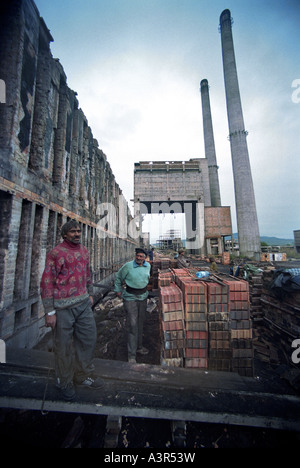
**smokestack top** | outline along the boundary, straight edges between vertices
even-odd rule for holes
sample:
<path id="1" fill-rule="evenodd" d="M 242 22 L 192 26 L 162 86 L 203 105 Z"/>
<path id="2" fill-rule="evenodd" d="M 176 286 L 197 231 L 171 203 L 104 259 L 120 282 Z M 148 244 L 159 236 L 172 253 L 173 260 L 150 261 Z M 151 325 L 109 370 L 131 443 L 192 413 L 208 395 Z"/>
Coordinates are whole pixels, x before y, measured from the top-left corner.
<path id="1" fill-rule="evenodd" d="M 225 9 L 221 14 L 220 16 L 220 20 L 225 19 L 230 19 L 231 17 L 231 13 L 229 9 Z"/>
<path id="2" fill-rule="evenodd" d="M 221 13 L 220 18 L 220 28 L 228 22 L 232 27 L 233 21 L 230 10 L 228 9 L 226 9 Z"/>
<path id="3" fill-rule="evenodd" d="M 208 86 L 208 80 L 206 79 L 202 79 L 200 83 L 200 86 L 201 88 L 205 86 Z"/>

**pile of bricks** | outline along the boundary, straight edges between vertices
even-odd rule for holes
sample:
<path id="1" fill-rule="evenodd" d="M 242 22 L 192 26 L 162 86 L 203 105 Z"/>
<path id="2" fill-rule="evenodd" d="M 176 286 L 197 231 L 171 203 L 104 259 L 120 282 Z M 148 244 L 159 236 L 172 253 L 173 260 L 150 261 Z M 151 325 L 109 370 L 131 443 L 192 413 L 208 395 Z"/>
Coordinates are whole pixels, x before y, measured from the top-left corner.
<path id="1" fill-rule="evenodd" d="M 185 345 L 184 354 L 184 366 L 188 367 L 207 368 L 208 358 L 208 333 L 207 310 L 207 289 L 205 283 L 197 280 L 193 277 L 188 269 L 184 268 L 180 269 L 173 269 L 175 283 L 182 292 L 184 312 Z"/>
<path id="2" fill-rule="evenodd" d="M 182 276 L 179 281 L 183 292 L 183 299 L 185 314 L 186 345 L 185 352 L 185 367 L 207 368 L 208 350 L 208 334 L 207 311 L 207 291 L 206 284 L 201 281 L 196 281 L 191 278 Z"/>
<path id="3" fill-rule="evenodd" d="M 249 284 L 246 280 L 229 278 L 224 280 L 224 283 L 228 285 L 229 289 L 230 322 L 232 355 L 232 371 L 239 373 L 240 375 L 253 376 L 253 344 L 252 340 L 253 336 L 252 322 L 250 316 L 250 305 Z"/>
<path id="4" fill-rule="evenodd" d="M 229 311 L 229 289 L 227 284 L 214 282 L 207 282 L 208 298 L 208 316 L 209 338 L 209 369 L 215 370 L 230 371 L 231 369 L 232 352 L 231 347 L 230 322 Z"/>
<path id="5" fill-rule="evenodd" d="M 162 365 L 179 367 L 183 367 L 184 361 L 185 336 L 184 317 L 184 310 L 182 296 L 182 292 L 176 284 L 172 283 L 171 285 L 161 287 L 159 291 L 159 303 L 161 315 L 161 328 L 162 340 L 161 361 Z"/>
<path id="6" fill-rule="evenodd" d="M 253 376 L 253 368 L 252 324 L 250 314 L 249 285 L 247 281 L 225 276 L 225 278 L 210 277 L 209 280 L 201 280 L 194 277 L 188 269 L 173 269 L 167 280 L 172 282 L 165 286 L 161 286 L 159 290 L 162 334 L 162 364 L 225 371 L 233 371 L 246 376 Z"/>
<path id="7" fill-rule="evenodd" d="M 176 268 L 177 264 L 176 260 L 163 257 L 162 257 L 154 259 L 151 263 L 151 276 L 150 280 L 151 284 L 151 289 L 156 291 L 158 290 L 160 286 L 158 282 L 159 278 L 162 274 L 162 273 L 167 274 L 170 270 L 172 268 Z"/>
<path id="8" fill-rule="evenodd" d="M 171 283 L 173 278 L 172 272 L 170 271 L 162 272 L 164 271 L 159 271 L 158 274 L 158 287 L 159 289 L 164 286 L 170 286 Z"/>

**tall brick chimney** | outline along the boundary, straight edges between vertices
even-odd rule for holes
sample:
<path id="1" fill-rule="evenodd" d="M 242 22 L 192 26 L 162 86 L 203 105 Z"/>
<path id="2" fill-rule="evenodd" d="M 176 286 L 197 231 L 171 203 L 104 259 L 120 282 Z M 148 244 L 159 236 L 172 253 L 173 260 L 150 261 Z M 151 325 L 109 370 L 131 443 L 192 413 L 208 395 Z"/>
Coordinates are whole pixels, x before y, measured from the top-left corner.
<path id="1" fill-rule="evenodd" d="M 222 12 L 220 19 L 220 23 L 224 76 L 228 119 L 234 183 L 238 233 L 239 247 L 241 256 L 253 257 L 259 260 L 260 252 L 260 238 L 252 176 L 246 138 L 247 134 L 245 130 L 237 73 L 232 33 L 232 20 L 230 11 L 227 9 Z"/>

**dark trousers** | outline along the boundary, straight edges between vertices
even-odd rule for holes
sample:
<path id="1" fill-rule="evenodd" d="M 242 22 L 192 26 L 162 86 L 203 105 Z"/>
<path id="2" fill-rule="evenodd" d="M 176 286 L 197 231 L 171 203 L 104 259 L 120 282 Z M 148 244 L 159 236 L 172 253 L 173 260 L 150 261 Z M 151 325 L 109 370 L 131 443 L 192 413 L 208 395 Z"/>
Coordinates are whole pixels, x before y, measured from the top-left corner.
<path id="1" fill-rule="evenodd" d="M 147 299 L 140 301 L 124 301 L 124 308 L 127 314 L 127 322 L 128 344 L 128 358 L 135 358 L 137 349 L 142 347 L 143 329 L 145 317 L 146 315 Z"/>
<path id="2" fill-rule="evenodd" d="M 88 299 L 74 307 L 56 311 L 57 319 L 54 331 L 56 376 L 61 387 L 63 387 L 75 379 L 79 382 L 84 380 L 94 369 L 92 362 L 97 336 L 96 326 L 90 300 Z"/>

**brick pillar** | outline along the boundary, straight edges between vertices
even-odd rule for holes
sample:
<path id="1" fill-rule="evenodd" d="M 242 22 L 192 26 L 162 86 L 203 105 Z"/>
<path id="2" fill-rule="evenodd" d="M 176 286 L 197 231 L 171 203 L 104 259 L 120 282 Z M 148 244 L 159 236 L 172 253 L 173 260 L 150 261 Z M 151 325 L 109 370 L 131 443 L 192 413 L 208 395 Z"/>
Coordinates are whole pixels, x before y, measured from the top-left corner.
<path id="1" fill-rule="evenodd" d="M 63 193 L 68 194 L 69 190 L 70 163 L 73 119 L 74 103 L 75 93 L 69 89 L 66 83 L 66 78 L 63 72 L 60 78 L 59 103 L 57 127 L 55 134 L 54 145 L 54 157 L 53 178 L 53 182 Z"/>

